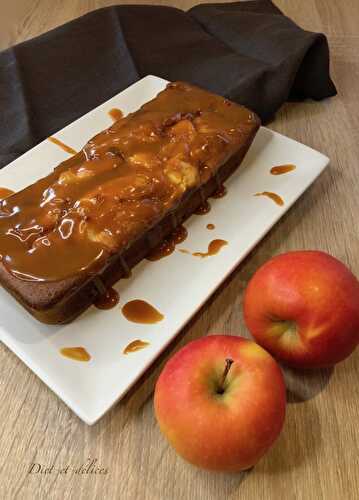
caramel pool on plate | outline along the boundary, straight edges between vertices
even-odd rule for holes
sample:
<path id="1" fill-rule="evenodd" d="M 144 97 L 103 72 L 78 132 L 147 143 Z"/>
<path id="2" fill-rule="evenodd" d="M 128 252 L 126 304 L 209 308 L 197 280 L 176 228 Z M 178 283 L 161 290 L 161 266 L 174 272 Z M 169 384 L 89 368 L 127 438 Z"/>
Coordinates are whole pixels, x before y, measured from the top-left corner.
<path id="1" fill-rule="evenodd" d="M 54 137 L 50 136 L 52 137 L 48 137 L 48 140 L 54 144 L 59 147 L 64 151 L 68 153 L 73 155 L 77 154 L 77 151 L 71 147 L 67 145 L 58 139 Z"/>
<path id="2" fill-rule="evenodd" d="M 257 193 L 253 196 L 264 196 L 269 198 L 275 203 L 280 206 L 283 206 L 284 204 L 284 200 L 277 194 L 273 192 L 264 191 L 264 192 Z"/>
<path id="3" fill-rule="evenodd" d="M 228 245 L 228 243 L 226 240 L 218 239 L 214 239 L 209 243 L 207 252 L 194 252 L 192 256 L 204 258 L 210 256 L 216 255 L 222 248 L 224 246 Z"/>
<path id="4" fill-rule="evenodd" d="M 123 354 L 127 354 L 141 350 L 150 345 L 150 343 L 145 341 L 139 340 L 134 340 L 127 345 L 123 351 Z"/>
<path id="5" fill-rule="evenodd" d="M 132 322 L 139 323 L 147 324 L 151 324 L 159 322 L 163 320 L 164 316 L 159 311 L 146 301 L 138 299 L 136 299 L 126 303 L 122 308 L 122 312 L 126 319 Z"/>
<path id="6" fill-rule="evenodd" d="M 91 357 L 90 355 L 85 348 L 81 347 L 63 347 L 65 348 L 61 348 L 60 352 L 63 356 L 77 361 L 86 362 L 90 361 Z"/>
<path id="7" fill-rule="evenodd" d="M 271 174 L 274 175 L 280 175 L 285 174 L 292 171 L 296 169 L 296 166 L 292 164 L 288 164 L 284 165 L 281 165 L 273 166 L 270 171 Z"/>
<path id="8" fill-rule="evenodd" d="M 214 239 L 209 243 L 207 252 L 191 252 L 185 249 L 180 249 L 179 252 L 187 254 L 191 254 L 196 257 L 204 258 L 218 254 L 221 249 L 225 246 L 228 245 L 228 241 L 220 239 Z"/>

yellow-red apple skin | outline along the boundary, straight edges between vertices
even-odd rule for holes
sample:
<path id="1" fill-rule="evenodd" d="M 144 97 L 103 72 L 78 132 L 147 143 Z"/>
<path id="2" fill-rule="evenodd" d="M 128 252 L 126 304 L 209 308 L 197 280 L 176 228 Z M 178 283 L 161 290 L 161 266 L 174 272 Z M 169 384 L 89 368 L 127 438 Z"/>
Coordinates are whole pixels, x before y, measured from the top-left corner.
<path id="1" fill-rule="evenodd" d="M 355 349 L 359 341 L 359 282 L 347 267 L 337 259 L 321 251 L 298 251 L 278 255 L 267 262 L 254 274 L 247 287 L 244 298 L 244 318 L 247 326 L 256 341 L 278 359 L 293 367 L 300 368 L 317 368 L 331 366 L 347 358 Z M 296 331 L 281 332 L 281 325 L 286 326 L 278 320 L 293 322 L 296 326 Z"/>
<path id="2" fill-rule="evenodd" d="M 241 337 L 225 335 L 211 335 L 189 343 L 172 357 L 165 366 L 156 384 L 154 399 L 155 412 L 161 430 L 170 443 L 183 458 L 196 466 L 216 471 L 240 471 L 251 467 L 256 464 L 277 438 L 283 426 L 285 415 L 286 398 L 284 381 L 280 368 L 272 357 L 257 344 Z M 226 381 L 228 387 L 224 395 L 218 395 L 215 390 L 216 383 L 221 379 L 227 357 L 234 361 L 228 373 Z"/>

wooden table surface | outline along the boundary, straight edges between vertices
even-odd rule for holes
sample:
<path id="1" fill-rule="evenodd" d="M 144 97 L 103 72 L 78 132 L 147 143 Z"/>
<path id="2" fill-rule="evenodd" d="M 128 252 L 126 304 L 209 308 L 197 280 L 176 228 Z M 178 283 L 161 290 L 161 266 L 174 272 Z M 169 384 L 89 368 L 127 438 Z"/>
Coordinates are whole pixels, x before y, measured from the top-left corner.
<path id="1" fill-rule="evenodd" d="M 296 204 L 206 305 L 185 330 L 179 341 L 131 393 L 94 427 L 87 427 L 6 347 L 0 345 L 0 499 L 152 499 L 156 500 L 249 499 L 356 499 L 359 495 L 359 434 L 359 351 L 334 369 L 308 374 L 286 372 L 289 401 L 285 426 L 277 443 L 251 472 L 240 474 L 215 474 L 199 470 L 183 462 L 168 445 L 160 433 L 154 417 L 152 396 L 155 381 L 167 356 L 189 341 L 211 332 L 240 333 L 247 335 L 241 312 L 243 289 L 255 269 L 272 255 L 293 249 L 322 249 L 344 261 L 359 277 L 359 83 L 359 2 L 355 0 L 276 0 L 277 5 L 304 28 L 327 33 L 331 50 L 331 72 L 339 91 L 337 97 L 322 102 L 290 103 L 283 107 L 270 127 L 321 151 L 331 158 L 331 166 Z M 114 0 L 27 0 L 19 1 L 3 0 L 2 7 L 8 8 L 11 21 L 0 20 L 1 44 L 5 47 L 37 35 L 95 8 L 112 4 Z M 73 467 L 82 465 L 90 456 L 109 471 L 107 475 L 27 474 L 31 463 L 36 462 L 48 466 L 65 467 L 68 463 Z M 166 2 L 157 3 L 187 8 L 196 3 L 189 0 Z"/>

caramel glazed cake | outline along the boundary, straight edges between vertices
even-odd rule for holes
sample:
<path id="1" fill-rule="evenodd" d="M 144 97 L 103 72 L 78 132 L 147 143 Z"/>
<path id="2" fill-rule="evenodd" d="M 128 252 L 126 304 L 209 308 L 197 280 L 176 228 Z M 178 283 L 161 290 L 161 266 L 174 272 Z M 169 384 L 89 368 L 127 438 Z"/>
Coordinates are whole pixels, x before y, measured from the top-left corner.
<path id="1" fill-rule="evenodd" d="M 114 283 L 128 274 L 130 269 L 142 259 L 213 194 L 240 164 L 260 125 L 260 120 L 254 113 L 241 106 L 186 83 L 178 82 L 170 84 L 151 101 L 91 139 L 79 153 L 57 166 L 51 174 L 0 202 L 0 283 L 34 316 L 44 323 L 64 323 L 72 320 L 89 306 Z"/>

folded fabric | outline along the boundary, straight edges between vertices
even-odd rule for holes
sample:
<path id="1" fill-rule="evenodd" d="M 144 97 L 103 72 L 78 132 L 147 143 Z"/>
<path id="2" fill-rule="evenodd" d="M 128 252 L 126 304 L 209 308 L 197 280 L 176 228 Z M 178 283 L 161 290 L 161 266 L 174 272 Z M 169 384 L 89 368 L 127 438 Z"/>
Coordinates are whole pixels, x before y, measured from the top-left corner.
<path id="1" fill-rule="evenodd" d="M 329 51 L 325 35 L 304 31 L 277 9 L 270 0 L 255 0 L 222 4 L 201 4 L 185 12 L 173 7 L 132 5 L 116 6 L 97 10 L 33 39 L 15 46 L 0 53 L 0 167 L 5 165 L 47 137 L 144 76 L 151 74 L 171 80 L 185 80 L 222 95 L 249 107 L 258 113 L 264 122 L 272 118 L 277 109 L 288 99 L 320 99 L 335 95 L 336 89 L 329 76 Z"/>

